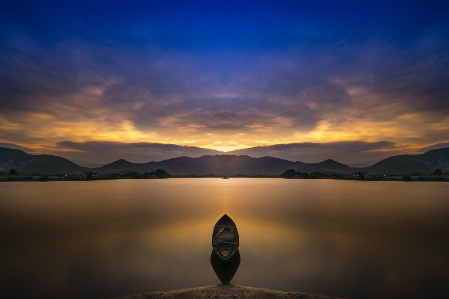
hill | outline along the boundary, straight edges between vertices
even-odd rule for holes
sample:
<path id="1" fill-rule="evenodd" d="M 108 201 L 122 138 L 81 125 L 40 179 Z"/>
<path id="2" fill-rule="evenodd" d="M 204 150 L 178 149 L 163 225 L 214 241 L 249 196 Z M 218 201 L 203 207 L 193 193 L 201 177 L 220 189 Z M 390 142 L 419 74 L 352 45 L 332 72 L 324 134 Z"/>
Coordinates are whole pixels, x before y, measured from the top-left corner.
<path id="1" fill-rule="evenodd" d="M 423 154 L 415 155 L 399 155 L 390 157 L 382 160 L 372 166 L 363 168 L 363 170 L 369 173 L 386 174 L 400 174 L 423 173 L 432 173 L 436 168 L 440 168 L 445 172 L 449 171 L 449 148 L 443 148 L 439 149 L 431 150 Z"/>
<path id="2" fill-rule="evenodd" d="M 101 167 L 93 168 L 89 168 L 80 166 L 67 159 L 58 156 L 50 155 L 36 155 L 28 154 L 20 150 L 5 148 L 0 148 L 0 171 L 6 173 L 12 168 L 16 169 L 19 173 L 28 174 L 32 173 L 47 174 L 82 174 L 86 171 L 93 171 L 102 174 L 120 173 L 121 174 L 132 172 L 138 172 L 142 173 L 149 172 L 155 170 L 142 164 L 128 162 L 128 161 L 121 159 Z"/>
<path id="3" fill-rule="evenodd" d="M 169 159 L 158 162 L 151 162 L 144 164 L 154 168 L 160 168 L 165 170 L 172 175 L 191 175 L 202 176 L 212 174 L 219 176 L 234 176 L 238 174 L 249 175 L 279 175 L 289 168 L 297 168 L 306 165 L 306 163 L 300 162 L 293 162 L 277 158 L 269 157 L 254 158 L 242 155 L 217 155 L 213 156 L 208 155 L 197 158 L 181 157 Z"/>
<path id="4" fill-rule="evenodd" d="M 296 171 L 303 172 L 311 173 L 314 172 L 321 172 L 329 174 L 334 173 L 345 174 L 349 174 L 354 171 L 355 171 L 355 169 L 331 159 L 327 159 L 327 160 L 317 163 L 312 163 L 296 169 L 298 170 Z"/>
<path id="5" fill-rule="evenodd" d="M 123 159 L 120 159 L 111 163 L 110 163 L 98 168 L 92 168 L 92 170 L 97 172 L 101 174 L 106 174 L 119 173 L 121 174 L 133 172 L 137 172 L 141 173 L 150 172 L 154 170 L 154 169 L 150 167 L 143 164 L 135 163 L 130 162 Z"/>
<path id="6" fill-rule="evenodd" d="M 87 168 L 78 165 L 67 159 L 58 156 L 50 155 L 36 155 L 28 154 L 20 150 L 5 148 L 0 148 L 0 171 L 7 172 L 12 168 L 16 169 L 20 173 L 64 174 L 62 173 L 80 174 L 84 172 Z"/>
<path id="7" fill-rule="evenodd" d="M 352 168 L 346 165 L 330 159 L 317 163 L 306 163 L 298 161 L 294 162 L 278 158 L 268 157 L 254 158 L 244 155 L 206 155 L 198 158 L 182 157 L 173 158 L 157 162 L 139 163 L 134 163 L 121 159 L 98 168 L 89 168 L 80 166 L 67 159 L 52 155 L 32 155 L 19 150 L 0 147 L 0 172 L 7 172 L 13 167 L 20 173 L 65 174 L 81 174 L 85 171 L 94 171 L 102 174 L 138 172 L 142 173 L 162 169 L 175 176 L 186 176 L 190 175 L 201 176 L 213 174 L 217 176 L 234 176 L 238 174 L 252 176 L 260 175 L 277 176 L 289 169 L 293 169 L 297 171 L 310 173 L 315 172 L 349 174 L 356 171 L 365 171 L 370 174 L 397 174 L 432 173 L 437 167 L 445 172 L 449 172 L 449 148 L 434 149 L 420 155 L 402 155 L 394 156 L 384 159 L 369 167 L 359 168 Z"/>

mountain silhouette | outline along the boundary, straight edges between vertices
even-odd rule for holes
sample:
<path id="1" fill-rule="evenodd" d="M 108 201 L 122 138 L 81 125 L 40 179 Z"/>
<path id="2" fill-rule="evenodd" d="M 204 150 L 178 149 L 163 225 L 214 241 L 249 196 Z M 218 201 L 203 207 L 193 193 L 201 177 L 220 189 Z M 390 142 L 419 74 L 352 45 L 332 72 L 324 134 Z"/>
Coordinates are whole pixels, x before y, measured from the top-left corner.
<path id="1" fill-rule="evenodd" d="M 139 173 L 150 172 L 154 170 L 154 169 L 150 167 L 143 164 L 129 162 L 129 161 L 122 159 L 120 159 L 110 163 L 98 168 L 94 168 L 96 172 L 98 172 L 102 174 L 105 174 L 120 173 L 120 174 L 132 172 L 141 172 Z"/>
<path id="2" fill-rule="evenodd" d="M 354 168 L 352 168 L 344 164 L 343 164 L 331 159 L 327 159 L 327 160 L 317 163 L 312 163 L 296 169 L 301 172 L 305 172 L 309 173 L 314 172 L 333 173 L 348 174 L 354 171 Z"/>
<path id="3" fill-rule="evenodd" d="M 212 174 L 219 176 L 234 176 L 239 174 L 252 176 L 257 175 L 279 175 L 289 168 L 297 168 L 307 164 L 302 162 L 293 162 L 278 158 L 268 157 L 254 158 L 243 155 L 239 156 L 235 155 L 217 155 L 213 156 L 207 155 L 198 158 L 182 157 L 169 159 L 158 162 L 150 162 L 145 164 L 151 167 L 163 169 L 173 175 L 193 175 L 202 176 Z"/>
<path id="4" fill-rule="evenodd" d="M 297 171 L 310 173 L 315 172 L 348 174 L 357 171 L 365 171 L 369 174 L 397 174 L 430 173 L 439 168 L 445 172 L 449 172 L 449 148 L 444 148 L 427 151 L 426 153 L 417 155 L 399 155 L 386 158 L 371 166 L 362 168 L 352 168 L 346 165 L 330 159 L 317 163 L 306 163 L 298 161 L 294 162 L 283 159 L 271 157 L 254 158 L 246 155 L 207 155 L 196 158 L 186 157 L 180 157 L 163 160 L 158 162 L 134 163 L 121 159 L 97 168 L 89 168 L 80 166 L 62 157 L 51 155 L 33 155 L 20 150 L 0 147 L 0 172 L 7 173 L 12 167 L 20 173 L 63 174 L 81 174 L 85 171 L 93 171 L 102 174 L 138 172 L 142 173 L 162 169 L 175 176 L 187 176 L 191 175 L 202 176 L 213 174 L 217 176 L 232 176 L 241 175 L 254 176 L 258 175 L 277 176 L 292 168 Z"/>
<path id="5" fill-rule="evenodd" d="M 399 155 L 390 157 L 382 160 L 372 166 L 363 168 L 366 171 L 370 173 L 389 174 L 399 174 L 422 173 L 426 173 L 433 172 L 437 167 L 446 171 L 449 171 L 449 148 L 443 148 L 439 149 L 431 150 L 423 154 L 415 155 Z"/>
<path id="6" fill-rule="evenodd" d="M 28 154 L 20 150 L 6 148 L 0 147 L 0 171 L 6 172 L 10 169 L 13 168 L 22 173 L 40 173 L 44 174 L 61 173 L 82 173 L 86 168 L 78 165 L 67 159 L 58 156 L 50 155 L 36 155 Z"/>

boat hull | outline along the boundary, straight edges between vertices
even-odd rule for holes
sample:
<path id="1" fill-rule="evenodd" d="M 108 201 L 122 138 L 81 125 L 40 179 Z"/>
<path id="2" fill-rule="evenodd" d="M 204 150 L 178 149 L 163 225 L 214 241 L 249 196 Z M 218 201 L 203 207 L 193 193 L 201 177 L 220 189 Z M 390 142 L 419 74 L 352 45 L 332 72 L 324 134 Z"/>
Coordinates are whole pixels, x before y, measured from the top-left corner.
<path id="1" fill-rule="evenodd" d="M 238 249 L 239 243 L 239 236 L 236 225 L 232 219 L 225 214 L 217 222 L 214 227 L 212 235 L 212 244 L 211 263 L 214 270 L 219 279 L 224 283 L 229 283 L 235 274 L 240 264 L 240 254 Z"/>

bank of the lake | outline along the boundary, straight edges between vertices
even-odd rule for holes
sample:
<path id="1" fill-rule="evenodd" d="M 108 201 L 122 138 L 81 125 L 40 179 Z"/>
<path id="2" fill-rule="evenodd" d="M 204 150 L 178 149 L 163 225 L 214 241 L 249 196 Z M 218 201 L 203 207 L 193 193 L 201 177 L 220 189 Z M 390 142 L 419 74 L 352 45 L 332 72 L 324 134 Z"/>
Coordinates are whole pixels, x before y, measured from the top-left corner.
<path id="1" fill-rule="evenodd" d="M 431 175 L 412 176 L 406 175 L 376 176 L 370 176 L 366 178 L 358 178 L 351 175 L 335 175 L 319 176 L 308 178 L 283 178 L 275 175 L 269 176 L 247 176 L 243 175 L 235 176 L 195 176 L 173 176 L 169 179 L 202 179 L 208 178 L 223 179 L 276 179 L 299 180 L 333 180 L 356 181 L 366 181 L 364 182 L 373 181 L 395 181 L 418 182 L 449 182 L 449 175 L 443 175 L 439 176 Z M 169 178 L 162 178 L 152 177 L 148 178 L 136 177 L 128 177 L 124 176 L 120 177 L 108 176 L 99 176 L 95 178 L 84 178 L 83 176 L 51 175 L 27 176 L 29 175 L 4 176 L 0 175 L 0 182 L 37 182 L 60 181 L 95 181 L 118 180 L 148 180 L 167 179 Z"/>
<path id="2" fill-rule="evenodd" d="M 212 299 L 274 299 L 337 299 L 334 297 L 328 297 L 323 295 L 311 294 L 300 292 L 287 292 L 283 291 L 258 288 L 228 284 L 226 285 L 221 284 L 217 285 L 168 291 L 166 292 L 155 292 L 136 294 L 114 298 L 117 299 Z"/>

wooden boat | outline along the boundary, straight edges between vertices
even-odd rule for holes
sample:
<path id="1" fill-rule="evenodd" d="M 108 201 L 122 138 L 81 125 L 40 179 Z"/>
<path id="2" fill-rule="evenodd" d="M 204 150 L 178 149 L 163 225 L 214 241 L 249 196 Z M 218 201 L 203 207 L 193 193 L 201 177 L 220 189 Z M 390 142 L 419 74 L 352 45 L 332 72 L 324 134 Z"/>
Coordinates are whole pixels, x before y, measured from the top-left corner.
<path id="1" fill-rule="evenodd" d="M 237 228 L 234 222 L 228 215 L 224 214 L 217 222 L 213 230 L 212 241 L 213 250 L 220 259 L 224 262 L 228 262 L 235 255 L 238 250 L 239 242 L 239 237 L 238 233 Z"/>
<path id="2" fill-rule="evenodd" d="M 240 254 L 238 249 L 239 243 L 239 237 L 236 225 L 230 217 L 225 214 L 217 222 L 214 227 L 212 237 L 212 245 L 213 247 L 211 255 L 211 263 L 214 270 L 219 279 L 225 284 L 230 282 L 238 269 L 240 262 Z"/>

